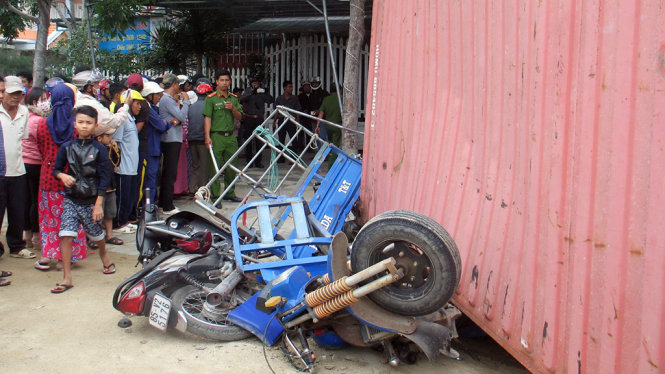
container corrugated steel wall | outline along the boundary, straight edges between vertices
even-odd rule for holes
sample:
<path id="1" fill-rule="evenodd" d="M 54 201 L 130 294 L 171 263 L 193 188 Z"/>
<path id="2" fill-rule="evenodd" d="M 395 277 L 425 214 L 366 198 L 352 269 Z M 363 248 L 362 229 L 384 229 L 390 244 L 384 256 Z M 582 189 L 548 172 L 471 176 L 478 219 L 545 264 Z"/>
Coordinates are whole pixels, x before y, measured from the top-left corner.
<path id="1" fill-rule="evenodd" d="M 453 302 L 533 372 L 646 373 L 665 371 L 665 79 L 665 4 L 661 1 L 563 0 L 559 1 L 375 0 L 373 10 L 362 194 L 363 218 L 392 209 L 412 209 L 433 217 L 448 229 L 460 248 L 463 264 L 462 280 Z"/>

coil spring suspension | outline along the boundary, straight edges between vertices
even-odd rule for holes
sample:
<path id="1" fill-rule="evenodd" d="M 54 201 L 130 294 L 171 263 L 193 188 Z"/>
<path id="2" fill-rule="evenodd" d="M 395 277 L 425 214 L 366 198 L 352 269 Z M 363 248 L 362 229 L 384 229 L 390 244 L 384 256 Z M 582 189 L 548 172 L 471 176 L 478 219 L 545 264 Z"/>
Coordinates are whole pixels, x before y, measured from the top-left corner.
<path id="1" fill-rule="evenodd" d="M 333 299 L 326 302 L 320 305 L 314 306 L 314 312 L 317 318 L 321 319 L 342 309 L 352 304 L 358 300 L 353 294 L 353 290 L 346 293 L 338 296 Z"/>
<path id="2" fill-rule="evenodd" d="M 200 289 L 205 290 L 206 286 L 202 283 L 187 273 L 181 271 L 181 272 L 178 273 L 178 278 L 183 281 Z"/>
<path id="3" fill-rule="evenodd" d="M 330 277 L 329 273 L 327 273 L 321 278 L 321 282 L 326 285 L 331 284 Z"/>
<path id="4" fill-rule="evenodd" d="M 314 307 L 327 301 L 331 300 L 337 296 L 341 295 L 351 290 L 350 286 L 347 286 L 345 282 L 347 277 L 344 277 L 334 282 L 307 294 L 305 298 L 307 305 L 311 307 Z"/>

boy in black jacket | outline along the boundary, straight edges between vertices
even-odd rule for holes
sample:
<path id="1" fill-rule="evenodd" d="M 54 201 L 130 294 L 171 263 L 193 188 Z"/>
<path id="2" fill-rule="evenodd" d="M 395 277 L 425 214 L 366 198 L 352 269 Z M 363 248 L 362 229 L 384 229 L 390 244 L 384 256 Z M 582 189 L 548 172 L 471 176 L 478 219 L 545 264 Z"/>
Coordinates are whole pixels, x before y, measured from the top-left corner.
<path id="1" fill-rule="evenodd" d="M 63 270 L 63 281 L 50 291 L 54 293 L 62 293 L 72 288 L 71 262 L 72 242 L 81 224 L 91 240 L 96 241 L 99 247 L 99 254 L 104 266 L 104 274 L 111 274 L 115 272 L 115 267 L 105 249 L 105 233 L 102 225 L 104 196 L 111 177 L 107 166 L 108 156 L 103 145 L 92 139 L 92 134 L 97 125 L 97 111 L 89 106 L 76 107 L 74 124 L 78 134 L 78 139 L 67 142 L 60 147 L 55 162 L 53 174 L 56 178 L 63 182 L 66 188 L 66 196 L 63 201 L 60 232 Z"/>

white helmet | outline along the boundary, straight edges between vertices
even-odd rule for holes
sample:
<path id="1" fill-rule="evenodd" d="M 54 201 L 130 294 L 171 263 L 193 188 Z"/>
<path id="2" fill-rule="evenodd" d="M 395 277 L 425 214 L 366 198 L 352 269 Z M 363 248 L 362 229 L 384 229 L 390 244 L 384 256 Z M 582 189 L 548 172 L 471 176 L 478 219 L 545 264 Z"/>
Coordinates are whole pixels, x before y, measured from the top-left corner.
<path id="1" fill-rule="evenodd" d="M 100 81 L 104 78 L 100 71 L 95 69 L 96 70 L 88 70 L 82 71 L 78 73 L 74 76 L 72 80 L 73 84 L 79 88 L 79 89 L 83 89 L 86 85 L 95 83 Z"/>
<path id="2" fill-rule="evenodd" d="M 160 93 L 164 91 L 164 90 L 159 84 L 155 82 L 149 81 L 144 84 L 144 88 L 141 94 L 144 98 L 151 94 Z"/>

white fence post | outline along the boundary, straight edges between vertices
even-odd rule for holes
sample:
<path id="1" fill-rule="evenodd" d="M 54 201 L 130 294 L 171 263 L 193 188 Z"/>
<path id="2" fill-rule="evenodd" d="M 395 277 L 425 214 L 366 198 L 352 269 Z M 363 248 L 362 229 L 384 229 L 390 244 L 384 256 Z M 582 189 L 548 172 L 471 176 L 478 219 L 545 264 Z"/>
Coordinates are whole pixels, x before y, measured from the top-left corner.
<path id="1" fill-rule="evenodd" d="M 281 86 L 283 81 L 288 79 L 293 81 L 296 92 L 304 81 L 309 81 L 315 76 L 320 76 L 325 89 L 330 90 L 331 85 L 334 81 L 326 39 L 321 35 L 302 35 L 298 38 L 280 42 L 274 45 L 265 48 L 264 52 L 267 69 L 266 81 L 268 85 L 267 90 L 273 97 L 279 96 L 282 90 Z M 361 84 L 358 99 L 361 116 L 364 116 L 367 78 L 369 65 L 368 61 L 369 49 L 366 44 L 362 51 L 361 65 L 359 76 Z M 333 56 L 335 60 L 339 82 L 342 84 L 344 77 L 344 65 L 346 61 L 346 42 L 344 38 L 337 37 L 332 40 L 333 46 Z"/>

